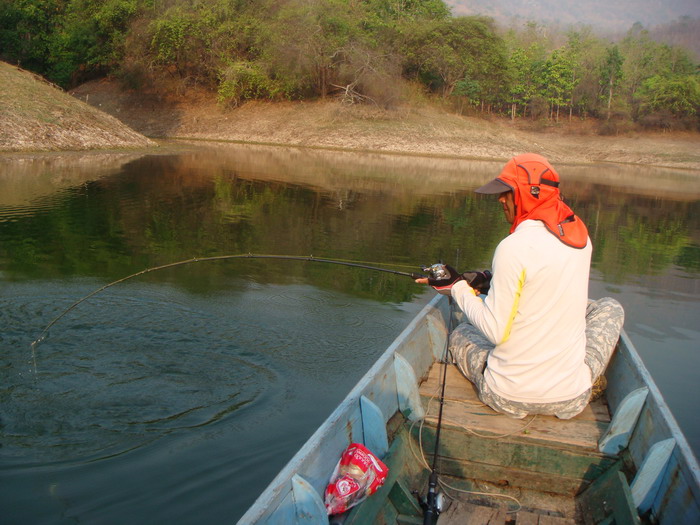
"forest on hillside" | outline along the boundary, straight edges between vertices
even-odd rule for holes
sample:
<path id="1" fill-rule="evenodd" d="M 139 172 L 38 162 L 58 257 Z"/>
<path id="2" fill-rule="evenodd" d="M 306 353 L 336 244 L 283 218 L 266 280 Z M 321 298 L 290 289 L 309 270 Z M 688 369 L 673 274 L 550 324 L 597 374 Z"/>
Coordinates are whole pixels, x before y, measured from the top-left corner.
<path id="1" fill-rule="evenodd" d="M 336 97 L 349 104 L 362 103 L 392 107 L 426 95 L 463 114 L 493 114 L 539 121 L 600 118 L 603 132 L 618 132 L 634 126 L 670 129 L 699 129 L 700 77 L 698 65 L 688 49 L 655 40 L 649 30 L 637 23 L 617 41 L 598 37 L 591 28 L 579 27 L 557 33 L 532 20 L 517 28 L 499 29 L 492 18 L 481 16 L 453 16 L 444 0 L 0 0 L 0 59 L 33 71 L 66 88 L 107 75 L 118 77 L 128 88 L 180 93 L 191 88 L 210 90 L 222 105 L 234 107 L 252 99 L 295 100 Z"/>

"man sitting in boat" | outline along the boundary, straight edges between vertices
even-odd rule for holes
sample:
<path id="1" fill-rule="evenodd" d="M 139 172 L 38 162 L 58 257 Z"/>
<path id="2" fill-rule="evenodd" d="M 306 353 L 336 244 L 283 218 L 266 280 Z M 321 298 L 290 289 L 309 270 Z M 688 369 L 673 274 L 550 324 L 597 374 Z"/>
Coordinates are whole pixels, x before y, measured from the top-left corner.
<path id="1" fill-rule="evenodd" d="M 444 279 L 419 279 L 415 282 L 430 284 L 441 293 L 451 295 L 469 320 L 457 326 L 450 338 L 450 350 L 455 364 L 475 386 L 482 401 L 497 411 L 519 419 L 531 414 L 546 414 L 568 419 L 580 413 L 591 399 L 592 387 L 602 376 L 615 348 L 624 321 L 624 313 L 620 303 L 610 298 L 588 302 L 588 285 L 592 245 L 585 225 L 562 200 L 559 190 L 559 176 L 546 159 L 540 155 L 528 153 L 514 157 L 505 166 L 499 176 L 475 191 L 484 194 L 497 194 L 507 221 L 512 225 L 509 236 L 502 240 L 494 253 L 491 287 L 483 301 L 462 274 L 447 266 L 449 277 Z"/>

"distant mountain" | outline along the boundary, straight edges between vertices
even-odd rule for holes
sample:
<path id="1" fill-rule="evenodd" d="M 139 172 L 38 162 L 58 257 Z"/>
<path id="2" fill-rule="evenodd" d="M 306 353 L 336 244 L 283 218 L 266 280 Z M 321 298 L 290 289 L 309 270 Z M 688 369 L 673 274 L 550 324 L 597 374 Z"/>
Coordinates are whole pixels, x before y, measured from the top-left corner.
<path id="1" fill-rule="evenodd" d="M 667 24 L 683 16 L 700 17 L 700 0 L 579 0 L 575 1 L 555 0 L 446 0 L 454 15 L 470 15 L 479 14 L 491 16 L 501 25 L 508 27 L 513 24 L 518 25 L 528 20 L 563 26 L 582 24 L 591 26 L 595 29 L 615 33 L 627 31 L 635 22 L 640 22 L 646 29 L 656 25 Z"/>

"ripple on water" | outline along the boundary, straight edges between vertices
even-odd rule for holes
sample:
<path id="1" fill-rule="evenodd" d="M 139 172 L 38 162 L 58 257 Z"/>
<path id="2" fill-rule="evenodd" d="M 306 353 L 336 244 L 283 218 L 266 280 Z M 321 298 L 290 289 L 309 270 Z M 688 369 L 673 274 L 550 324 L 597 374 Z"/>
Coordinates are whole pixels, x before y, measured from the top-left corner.
<path id="1" fill-rule="evenodd" d="M 2 336 L 9 353 L 0 357 L 0 401 L 3 407 L 0 423 L 3 439 L 1 453 L 5 458 L 30 459 L 34 462 L 50 462 L 110 456 L 138 448 L 173 432 L 213 425 L 254 406 L 276 393 L 279 375 L 258 352 L 250 352 L 246 334 L 258 333 L 243 329 L 234 322 L 223 322 L 221 317 L 231 314 L 215 302 L 194 300 L 172 291 L 133 295 L 123 291 L 95 297 L 66 316 L 36 348 L 37 372 L 32 371 L 30 341 L 43 330 L 38 324 L 55 318 L 72 299 L 63 297 L 12 297 L 12 302 L 0 300 L 0 326 L 7 328 Z"/>
<path id="2" fill-rule="evenodd" d="M 256 431 L 255 425 L 293 408 L 297 402 L 305 406 L 331 385 L 336 403 L 389 343 L 387 332 L 393 338 L 399 330 L 387 320 L 386 307 L 373 302 L 351 301 L 341 295 L 306 286 L 251 286 L 240 292 L 197 297 L 167 286 L 140 283 L 112 288 L 80 304 L 51 329 L 49 337 L 35 348 L 37 369 L 34 374 L 30 344 L 49 322 L 80 298 L 95 290 L 94 284 L 59 284 L 52 287 L 32 285 L 31 293 L 19 286 L 0 297 L 0 322 L 10 353 L 0 357 L 0 398 L 4 441 L 0 453 L 8 464 L 41 464 L 101 459 L 136 450 L 174 432 L 189 437 L 201 431 L 245 436 Z"/>

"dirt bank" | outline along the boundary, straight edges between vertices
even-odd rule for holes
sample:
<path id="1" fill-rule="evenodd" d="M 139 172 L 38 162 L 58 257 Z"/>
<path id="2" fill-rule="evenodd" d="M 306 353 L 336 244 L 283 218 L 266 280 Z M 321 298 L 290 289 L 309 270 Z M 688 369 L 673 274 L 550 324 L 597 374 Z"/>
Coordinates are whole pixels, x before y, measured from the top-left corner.
<path id="1" fill-rule="evenodd" d="M 248 103 L 237 109 L 223 109 L 209 96 L 193 92 L 169 98 L 121 90 L 115 82 L 104 80 L 86 84 L 71 92 L 74 96 L 118 118 L 135 130 L 148 136 L 168 138 L 177 137 L 376 151 L 430 155 L 504 159 L 521 152 L 536 151 L 556 162 L 580 163 L 613 162 L 664 166 L 700 170 L 700 133 L 654 133 L 609 137 L 597 136 L 590 123 L 580 122 L 553 127 L 537 132 L 517 128 L 507 120 L 488 120 L 460 116 L 427 105 L 386 110 L 371 106 L 346 106 L 336 101 L 283 103 Z"/>
<path id="2" fill-rule="evenodd" d="M 426 103 L 386 110 L 372 106 L 348 106 L 335 101 L 272 103 L 248 103 L 237 109 L 222 109 L 210 94 L 192 90 L 170 97 L 125 90 L 114 80 L 91 81 L 70 93 L 72 97 L 30 73 L 0 62 L 0 151 L 22 152 L 151 147 L 155 144 L 147 138 L 186 138 L 425 155 L 489 159 L 506 159 L 517 153 L 532 151 L 543 154 L 555 162 L 579 163 L 612 162 L 674 167 L 700 171 L 700 133 L 654 133 L 607 137 L 596 136 L 592 122 L 577 122 L 547 127 L 537 131 L 520 129 L 506 119 L 485 119 L 460 116 Z"/>

